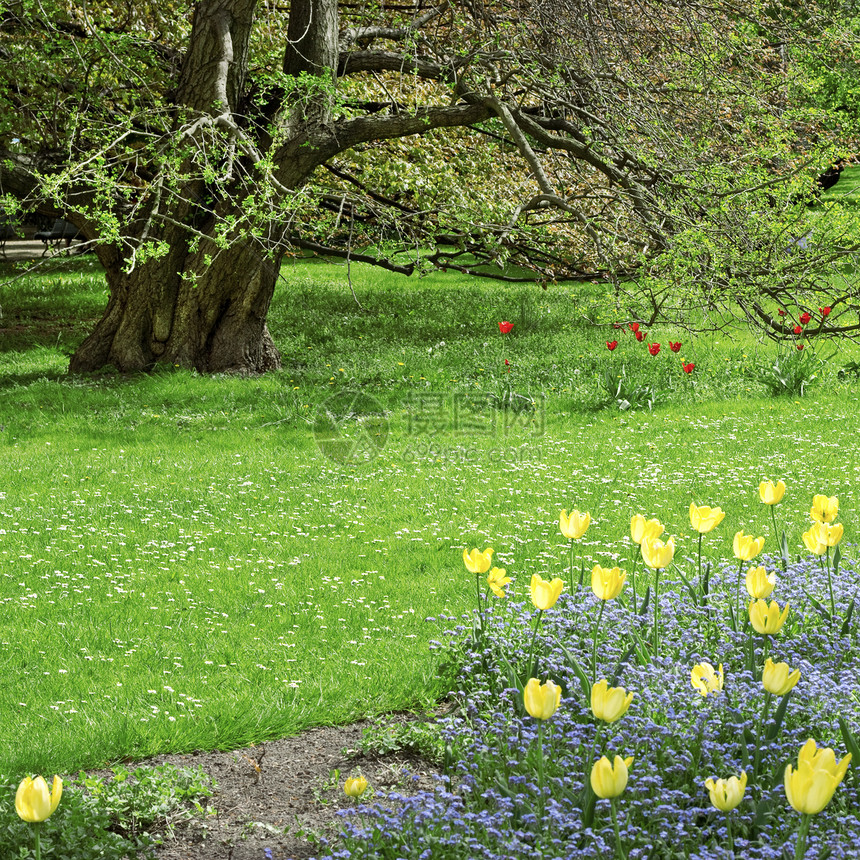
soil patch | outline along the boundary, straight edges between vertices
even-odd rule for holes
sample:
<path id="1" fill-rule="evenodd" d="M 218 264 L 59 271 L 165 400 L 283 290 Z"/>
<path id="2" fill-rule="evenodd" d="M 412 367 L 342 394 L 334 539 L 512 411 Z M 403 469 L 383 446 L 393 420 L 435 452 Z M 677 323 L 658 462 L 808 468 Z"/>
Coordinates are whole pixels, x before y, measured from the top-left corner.
<path id="1" fill-rule="evenodd" d="M 342 826 L 338 811 L 356 805 L 342 790 L 346 777 L 362 772 L 374 790 L 373 802 L 383 802 L 388 794 L 410 795 L 422 790 L 432 790 L 440 770 L 420 757 L 403 751 L 382 755 L 358 753 L 363 730 L 371 724 L 365 721 L 346 726 L 316 728 L 296 736 L 237 751 L 161 756 L 138 763 L 134 766 L 168 764 L 185 767 L 201 767 L 218 785 L 208 802 L 214 813 L 175 824 L 171 833 L 162 834 L 165 843 L 154 853 L 156 860 L 304 860 L 315 857 L 321 852 L 319 837 L 335 842 Z M 390 721 L 407 721 L 412 717 L 395 715 Z"/>

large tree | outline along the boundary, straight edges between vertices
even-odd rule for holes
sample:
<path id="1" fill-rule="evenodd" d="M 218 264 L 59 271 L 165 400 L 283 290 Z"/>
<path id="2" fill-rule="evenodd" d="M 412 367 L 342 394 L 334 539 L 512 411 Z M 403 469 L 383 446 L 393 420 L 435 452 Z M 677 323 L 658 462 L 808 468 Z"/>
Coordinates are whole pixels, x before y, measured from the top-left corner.
<path id="1" fill-rule="evenodd" d="M 11 212 L 15 203 L 63 215 L 81 228 L 105 268 L 110 296 L 104 315 L 71 359 L 72 371 L 149 369 L 161 362 L 214 371 L 260 372 L 280 366 L 265 320 L 285 252 L 304 247 L 376 262 L 406 272 L 416 265 L 393 253 L 412 244 L 434 264 L 481 270 L 481 263 L 519 263 L 541 279 L 645 272 L 650 314 L 686 310 L 680 279 L 707 281 L 707 302 L 739 298 L 743 312 L 781 334 L 784 326 L 762 304 L 769 288 L 778 302 L 794 287 L 795 255 L 777 289 L 762 283 L 764 256 L 787 244 L 780 231 L 805 214 L 790 204 L 793 146 L 805 132 L 792 109 L 793 50 L 800 32 L 831 33 L 833 17 L 789 3 L 741 4 L 687 0 L 400 0 L 379 3 L 326 0 L 154 0 L 142 1 L 15 0 L 0 18 L 0 189 Z M 736 250 L 750 228 L 751 200 L 770 204 L 772 228 L 756 227 L 755 248 Z M 411 183 L 389 166 L 423 161 L 421 182 Z"/>

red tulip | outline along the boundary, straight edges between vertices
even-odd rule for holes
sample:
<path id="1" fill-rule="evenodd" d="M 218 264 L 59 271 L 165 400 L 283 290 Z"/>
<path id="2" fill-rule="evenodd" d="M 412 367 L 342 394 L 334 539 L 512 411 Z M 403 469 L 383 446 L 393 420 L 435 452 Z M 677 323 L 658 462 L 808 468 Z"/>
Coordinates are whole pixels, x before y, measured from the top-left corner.
<path id="1" fill-rule="evenodd" d="M 669 345 L 671 352 L 675 353 L 679 352 L 681 347 L 681 342 L 675 342 L 669 341 Z"/>
<path id="2" fill-rule="evenodd" d="M 825 306 L 827 307 L 820 307 L 819 310 L 823 317 L 824 316 L 828 316 L 831 311 L 831 307 L 829 306 Z"/>
<path id="3" fill-rule="evenodd" d="M 630 326 L 629 327 L 632 332 L 637 333 L 639 332 L 639 323 L 632 323 L 628 325 Z"/>
<path id="4" fill-rule="evenodd" d="M 506 366 L 510 365 L 510 363 L 508 359 L 505 359 L 504 362 Z"/>
<path id="5" fill-rule="evenodd" d="M 778 308 L 778 314 L 781 318 L 787 315 L 787 313 L 784 309 L 780 308 L 779 310 Z"/>
<path id="6" fill-rule="evenodd" d="M 649 352 L 652 356 L 656 356 L 660 350 L 660 343 L 651 343 L 648 347 Z"/>
<path id="7" fill-rule="evenodd" d="M 799 351 L 804 349 L 804 344 L 801 343 L 796 345 L 797 350 L 799 350 Z"/>
<path id="8" fill-rule="evenodd" d="M 618 344 L 617 340 L 612 340 L 614 341 L 610 341 L 606 342 L 606 345 L 609 350 L 612 351 L 616 348 Z"/>
<path id="9" fill-rule="evenodd" d="M 800 335 L 802 332 L 802 328 L 800 325 L 796 325 L 793 330 L 795 335 Z"/>
<path id="10" fill-rule="evenodd" d="M 690 363 L 686 364 L 683 364 L 682 367 L 684 372 L 688 374 L 692 373 L 693 369 L 694 369 L 695 365 L 694 363 Z"/>
<path id="11" fill-rule="evenodd" d="M 810 314 L 806 312 L 802 312 L 799 319 L 801 324 L 805 325 L 810 322 L 811 318 Z"/>
<path id="12" fill-rule="evenodd" d="M 645 338 L 646 337 L 646 333 L 637 330 L 635 333 L 636 339 L 638 342 L 642 342 Z"/>
<path id="13" fill-rule="evenodd" d="M 510 322 L 506 321 L 501 321 L 503 322 L 499 322 L 499 329 L 502 334 L 506 334 L 510 332 L 514 326 L 514 324 Z"/>

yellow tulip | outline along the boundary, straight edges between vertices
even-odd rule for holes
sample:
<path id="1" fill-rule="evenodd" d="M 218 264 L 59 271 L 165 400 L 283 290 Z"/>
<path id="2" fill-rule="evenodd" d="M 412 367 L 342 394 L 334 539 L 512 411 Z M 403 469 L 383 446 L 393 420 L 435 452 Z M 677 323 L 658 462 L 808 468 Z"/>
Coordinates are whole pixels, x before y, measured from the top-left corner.
<path id="1" fill-rule="evenodd" d="M 604 799 L 617 797 L 624 791 L 628 780 L 628 771 L 634 760 L 632 756 L 623 759 L 617 754 L 614 758 L 614 762 L 610 763 L 609 759 L 604 754 L 592 767 L 590 778 L 591 785 L 595 795 Z"/>
<path id="2" fill-rule="evenodd" d="M 762 683 L 765 690 L 770 693 L 777 696 L 784 696 L 794 688 L 801 676 L 799 668 L 792 671 L 785 662 L 775 663 L 768 657 L 765 663 L 762 674 Z"/>
<path id="3" fill-rule="evenodd" d="M 573 540 L 579 540 L 585 533 L 589 527 L 591 520 L 590 513 L 586 511 L 583 515 L 577 510 L 573 510 L 568 518 L 566 509 L 560 512 L 560 530 L 564 537 Z"/>
<path id="4" fill-rule="evenodd" d="M 653 569 L 660 569 L 668 567 L 671 563 L 673 559 L 675 550 L 674 538 L 670 538 L 665 543 L 657 538 L 644 537 L 640 546 L 643 558 L 646 565 Z"/>
<path id="5" fill-rule="evenodd" d="M 530 585 L 531 599 L 536 608 L 540 610 L 546 610 L 554 606 L 564 586 L 562 580 L 556 577 L 551 581 L 543 580 L 539 574 L 535 573 L 532 577 Z"/>
<path id="6" fill-rule="evenodd" d="M 818 522 L 830 523 L 835 519 L 838 513 L 839 502 L 837 497 L 828 497 L 822 494 L 818 494 L 814 496 L 813 503 L 810 513 L 811 518 Z"/>
<path id="7" fill-rule="evenodd" d="M 502 568 L 493 567 L 487 577 L 487 581 L 488 585 L 494 594 L 498 597 L 506 597 L 502 587 L 512 582 L 511 578 L 506 576 L 506 570 Z"/>
<path id="8" fill-rule="evenodd" d="M 819 541 L 819 536 L 816 527 L 817 523 L 813 525 L 808 531 L 803 533 L 802 537 L 805 545 L 809 551 L 816 555 L 824 555 L 828 548 L 826 544 Z"/>
<path id="9" fill-rule="evenodd" d="M 786 489 L 785 484 L 781 479 L 775 484 L 771 481 L 762 481 L 759 486 L 759 492 L 761 501 L 768 505 L 777 505 L 782 499 Z"/>
<path id="10" fill-rule="evenodd" d="M 637 514 L 631 518 L 631 537 L 634 542 L 641 545 L 644 538 L 657 538 L 661 536 L 664 530 L 664 526 L 655 518 L 646 521 L 643 515 Z"/>
<path id="11" fill-rule="evenodd" d="M 800 813 L 812 815 L 819 813 L 829 802 L 844 777 L 852 757 L 850 753 L 837 763 L 833 749 L 827 748 L 818 749 L 814 739 L 809 739 L 800 750 L 798 758 L 798 766 L 795 771 L 790 763 L 785 767 L 784 780 L 787 798 L 792 807 Z"/>
<path id="12" fill-rule="evenodd" d="M 785 621 L 791 604 L 786 604 L 782 612 L 776 600 L 769 603 L 762 599 L 749 602 L 749 615 L 752 626 L 759 634 L 773 634 L 778 633 Z"/>
<path id="13" fill-rule="evenodd" d="M 720 507 L 698 506 L 691 502 L 689 511 L 690 515 L 690 520 L 692 528 L 701 534 L 709 533 L 724 519 L 725 514 Z"/>
<path id="14" fill-rule="evenodd" d="M 347 778 L 344 785 L 344 790 L 347 795 L 354 798 L 360 797 L 365 791 L 368 785 L 368 783 L 365 777 L 360 775 L 361 776 Z"/>
<path id="15" fill-rule="evenodd" d="M 617 721 L 627 712 L 634 695 L 633 693 L 627 693 L 623 687 L 609 688 L 607 680 L 603 679 L 593 685 L 591 691 L 591 707 L 594 717 L 603 721 L 610 723 Z"/>
<path id="16" fill-rule="evenodd" d="M 813 525 L 812 529 L 815 533 L 819 543 L 823 544 L 827 547 L 833 547 L 839 544 L 843 536 L 844 528 L 841 523 L 836 523 L 831 525 L 826 522 L 820 522 Z"/>
<path id="17" fill-rule="evenodd" d="M 723 690 L 724 682 L 723 664 L 720 664 L 719 669 L 715 671 L 713 666 L 707 662 L 703 662 L 694 666 L 691 671 L 691 682 L 693 687 L 701 693 L 705 697 L 711 693 L 718 693 Z"/>
<path id="18" fill-rule="evenodd" d="M 761 552 L 765 541 L 764 537 L 754 538 L 750 535 L 744 535 L 743 529 L 735 534 L 733 541 L 733 551 L 736 558 L 743 561 L 749 561 Z"/>
<path id="19" fill-rule="evenodd" d="M 768 574 L 763 566 L 759 566 L 750 569 L 746 576 L 746 588 L 751 598 L 756 599 L 760 599 L 768 597 L 772 592 L 775 586 L 775 573 Z"/>
<path id="20" fill-rule="evenodd" d="M 463 554 L 463 560 L 469 572 L 480 574 L 486 573 L 490 569 L 492 556 L 494 551 L 492 548 L 488 548 L 481 552 L 476 548 L 472 549 L 469 553 L 464 547 Z"/>
<path id="21" fill-rule="evenodd" d="M 747 782 L 746 772 L 741 772 L 740 778 L 733 776 L 727 779 L 714 780 L 710 778 L 705 782 L 705 786 L 709 793 L 712 805 L 721 811 L 728 812 L 737 807 L 743 798 Z"/>
<path id="22" fill-rule="evenodd" d="M 54 776 L 52 788 L 49 790 L 46 782 L 42 776 L 38 776 L 34 779 L 28 776 L 23 779 L 16 792 L 15 803 L 16 812 L 24 821 L 35 823 L 44 821 L 56 810 L 62 795 L 63 784 L 60 776 Z"/>
<path id="23" fill-rule="evenodd" d="M 561 688 L 550 680 L 541 685 L 537 678 L 530 678 L 524 689 L 524 702 L 527 712 L 536 719 L 547 720 L 553 716 L 560 702 L 561 694 Z"/>
<path id="24" fill-rule="evenodd" d="M 621 571 L 617 566 L 611 569 L 601 567 L 598 563 L 592 569 L 592 589 L 596 597 L 604 601 L 616 598 L 620 593 L 624 585 L 626 578 L 626 572 Z"/>

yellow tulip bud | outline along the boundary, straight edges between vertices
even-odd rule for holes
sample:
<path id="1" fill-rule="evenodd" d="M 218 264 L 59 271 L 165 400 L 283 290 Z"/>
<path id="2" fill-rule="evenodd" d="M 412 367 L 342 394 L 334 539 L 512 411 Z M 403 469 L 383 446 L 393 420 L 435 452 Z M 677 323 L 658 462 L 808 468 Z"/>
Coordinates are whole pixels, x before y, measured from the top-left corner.
<path id="1" fill-rule="evenodd" d="M 827 544 L 820 542 L 818 533 L 816 528 L 814 524 L 808 531 L 803 533 L 802 537 L 805 545 L 809 551 L 816 555 L 824 555 L 827 551 Z"/>
<path id="2" fill-rule="evenodd" d="M 797 770 L 793 769 L 791 764 L 787 765 L 784 772 L 784 779 L 786 795 L 791 806 L 798 812 L 811 815 L 819 813 L 829 802 L 844 777 L 852 757 L 850 753 L 837 763 L 833 749 L 827 748 L 818 749 L 814 739 L 809 739 L 799 752 Z"/>
<path id="3" fill-rule="evenodd" d="M 751 598 L 756 599 L 760 599 L 768 597 L 772 592 L 775 586 L 775 574 L 768 574 L 763 566 L 759 566 L 750 569 L 747 574 L 746 579 L 746 588 Z"/>
<path id="4" fill-rule="evenodd" d="M 768 505 L 777 505 L 782 499 L 785 492 L 785 483 L 780 479 L 775 486 L 772 481 L 762 481 L 759 486 L 759 492 L 761 501 Z"/>
<path id="5" fill-rule="evenodd" d="M 24 821 L 35 823 L 44 821 L 56 810 L 62 795 L 63 783 L 59 776 L 54 777 L 50 792 L 43 776 L 38 776 L 34 779 L 28 776 L 23 779 L 16 792 L 15 803 L 16 812 Z"/>
<path id="6" fill-rule="evenodd" d="M 492 556 L 494 551 L 492 548 L 488 548 L 482 553 L 476 547 L 469 552 L 465 548 L 463 551 L 463 560 L 469 572 L 479 574 L 485 573 L 490 569 Z"/>
<path id="7" fill-rule="evenodd" d="M 839 544 L 843 536 L 844 528 L 841 523 L 836 523 L 831 525 L 826 522 L 821 522 L 813 525 L 812 529 L 815 533 L 818 542 L 828 547 L 833 547 Z"/>
<path id="8" fill-rule="evenodd" d="M 538 679 L 530 678 L 524 689 L 524 702 L 527 712 L 536 719 L 546 720 L 552 717 L 560 703 L 561 693 L 561 688 L 550 680 L 541 685 Z"/>
<path id="9" fill-rule="evenodd" d="M 641 545 L 643 538 L 658 538 L 664 532 L 664 526 L 655 518 L 646 521 L 643 515 L 638 514 L 631 518 L 631 538 L 637 544 Z"/>
<path id="10" fill-rule="evenodd" d="M 360 775 L 361 776 L 347 778 L 344 785 L 344 790 L 347 795 L 354 798 L 360 797 L 365 791 L 368 785 L 368 783 L 365 777 Z"/>
<path id="11" fill-rule="evenodd" d="M 573 540 L 579 540 L 585 533 L 589 527 L 591 520 L 590 513 L 586 511 L 583 515 L 577 510 L 573 510 L 568 518 L 566 510 L 560 511 L 560 530 L 564 537 Z"/>
<path id="12" fill-rule="evenodd" d="M 644 537 L 640 545 L 642 556 L 644 561 L 647 566 L 653 569 L 660 569 L 668 567 L 671 563 L 673 559 L 675 550 L 674 538 L 670 538 L 665 543 L 657 538 Z"/>
<path id="13" fill-rule="evenodd" d="M 811 518 L 818 522 L 830 523 L 835 519 L 838 513 L 839 502 L 837 497 L 828 497 L 822 494 L 818 494 L 814 496 L 813 503 L 810 513 Z"/>
<path id="14" fill-rule="evenodd" d="M 595 795 L 604 799 L 617 797 L 625 790 L 628 779 L 628 771 L 634 760 L 632 756 L 623 759 L 616 755 L 612 764 L 605 755 L 595 762 L 592 768 L 590 778 L 591 785 Z"/>
<path id="15" fill-rule="evenodd" d="M 747 782 L 746 772 L 742 772 L 740 778 L 733 776 L 727 779 L 719 779 L 715 781 L 710 778 L 705 782 L 705 786 L 709 793 L 711 802 L 715 808 L 727 813 L 737 807 L 743 798 Z"/>
<path id="16" fill-rule="evenodd" d="M 633 693 L 627 693 L 623 687 L 609 688 L 607 680 L 603 679 L 593 685 L 591 691 L 591 709 L 595 718 L 609 723 L 619 720 L 627 711 L 633 698 Z"/>
<path id="17" fill-rule="evenodd" d="M 506 576 L 506 570 L 498 567 L 493 567 L 487 577 L 487 581 L 488 585 L 494 594 L 498 597 L 506 597 L 502 587 L 512 582 L 511 578 Z"/>
<path id="18" fill-rule="evenodd" d="M 750 535 L 744 535 L 743 529 L 735 534 L 733 541 L 733 551 L 736 558 L 743 561 L 749 561 L 760 553 L 763 547 L 765 541 L 764 537 L 754 538 Z"/>
<path id="19" fill-rule="evenodd" d="M 551 581 L 543 580 L 539 574 L 535 573 L 532 577 L 530 585 L 531 599 L 536 608 L 540 610 L 546 610 L 554 606 L 564 586 L 562 580 L 556 577 Z"/>
<path id="20" fill-rule="evenodd" d="M 691 671 L 691 685 L 705 697 L 711 693 L 718 693 L 723 690 L 724 682 L 723 664 L 720 664 L 719 669 L 715 671 L 713 666 L 707 662 L 703 662 L 694 666 Z"/>
<path id="21" fill-rule="evenodd" d="M 781 629 L 786 619 L 791 604 L 787 604 L 781 612 L 779 605 L 775 600 L 769 603 L 762 599 L 751 601 L 749 607 L 749 615 L 752 626 L 759 634 L 775 634 Z"/>
<path id="22" fill-rule="evenodd" d="M 596 597 L 602 600 L 608 600 L 616 598 L 620 593 L 626 580 L 626 572 L 621 571 L 617 566 L 611 569 L 603 568 L 597 563 L 592 570 L 592 590 Z"/>
<path id="23" fill-rule="evenodd" d="M 698 506 L 691 502 L 689 511 L 691 524 L 692 528 L 701 534 L 709 533 L 724 519 L 725 514 L 720 507 Z"/>
<path id="24" fill-rule="evenodd" d="M 784 696 L 794 688 L 801 676 L 799 668 L 792 671 L 785 662 L 775 663 L 768 657 L 765 663 L 762 674 L 762 683 L 765 690 L 770 693 L 777 696 Z"/>

